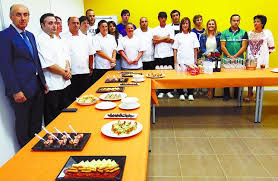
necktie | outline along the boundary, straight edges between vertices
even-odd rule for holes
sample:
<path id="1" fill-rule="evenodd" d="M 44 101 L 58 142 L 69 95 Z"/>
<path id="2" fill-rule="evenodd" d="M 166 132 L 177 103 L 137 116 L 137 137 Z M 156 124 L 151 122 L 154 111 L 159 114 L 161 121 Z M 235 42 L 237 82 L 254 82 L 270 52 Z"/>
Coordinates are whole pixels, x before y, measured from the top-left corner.
<path id="1" fill-rule="evenodd" d="M 24 31 L 20 33 L 23 37 L 23 39 L 25 43 L 28 47 L 32 56 L 33 57 L 34 57 L 33 50 L 32 46 L 26 35 L 26 32 Z"/>

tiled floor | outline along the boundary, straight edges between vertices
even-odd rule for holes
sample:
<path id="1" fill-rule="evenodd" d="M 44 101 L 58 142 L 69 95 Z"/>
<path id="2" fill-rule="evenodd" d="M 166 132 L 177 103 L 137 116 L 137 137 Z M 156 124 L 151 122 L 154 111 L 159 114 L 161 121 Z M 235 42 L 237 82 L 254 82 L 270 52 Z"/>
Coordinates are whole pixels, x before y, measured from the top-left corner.
<path id="1" fill-rule="evenodd" d="M 151 133 L 152 151 L 149 155 L 148 166 L 147 181 L 278 181 L 278 91 L 265 91 L 262 118 L 262 124 L 257 124 L 253 123 L 255 106 L 254 102 L 249 103 L 245 103 L 241 109 L 236 107 L 236 100 L 231 100 L 224 103 L 221 98 L 209 100 L 204 97 L 197 98 L 192 102 L 175 99 L 161 99 L 159 108 L 157 106 L 156 123 L 151 125 Z"/>

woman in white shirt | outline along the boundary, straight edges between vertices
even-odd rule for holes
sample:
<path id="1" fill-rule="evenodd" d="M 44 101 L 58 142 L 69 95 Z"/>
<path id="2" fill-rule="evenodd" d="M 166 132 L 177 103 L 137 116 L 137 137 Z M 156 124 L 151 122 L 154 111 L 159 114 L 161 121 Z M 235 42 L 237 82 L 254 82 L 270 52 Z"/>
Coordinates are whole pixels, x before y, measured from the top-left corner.
<path id="1" fill-rule="evenodd" d="M 113 21 L 109 21 L 108 24 L 108 34 L 110 34 L 114 36 L 117 44 L 118 46 L 118 41 L 121 37 L 122 39 L 122 35 L 119 32 L 117 28 L 116 23 Z M 116 55 L 116 64 L 114 68 L 114 70 L 121 70 L 121 56 L 118 52 Z"/>
<path id="2" fill-rule="evenodd" d="M 176 35 L 175 34 L 174 43 L 172 47 L 174 52 L 174 63 L 176 67 L 178 64 L 182 64 L 187 65 L 197 64 L 197 50 L 200 46 L 199 42 L 195 33 L 191 31 L 191 23 L 189 18 L 187 17 L 186 17 L 181 20 L 180 28 L 181 32 Z M 193 89 L 188 89 L 188 100 L 192 101 L 194 100 L 193 93 Z M 185 100 L 184 92 L 183 89 L 178 89 L 179 97 L 180 100 Z"/>
<path id="3" fill-rule="evenodd" d="M 133 25 L 132 23 L 128 23 L 126 26 L 126 30 L 127 36 L 124 37 L 120 39 L 119 38 L 118 51 L 122 57 L 122 69 L 125 70 L 136 70 L 134 69 L 140 70 L 138 69 L 142 70 L 143 68 L 143 66 L 141 58 L 145 49 L 144 49 L 140 40 L 140 39 L 133 35 L 134 29 Z"/>
<path id="4" fill-rule="evenodd" d="M 267 20 L 266 16 L 262 15 L 258 15 L 253 18 L 254 20 L 254 30 L 248 32 L 248 39 L 249 41 L 247 49 L 247 58 L 250 59 L 257 59 L 257 68 L 268 68 L 269 66 L 269 54 L 274 51 L 275 51 L 274 39 L 271 31 L 264 28 L 267 21 Z M 247 102 L 251 101 L 250 100 L 253 96 L 253 87 L 249 87 L 248 90 L 248 95 L 244 100 Z"/>
<path id="5" fill-rule="evenodd" d="M 101 20 L 98 24 L 98 29 L 96 30 L 97 34 L 94 37 L 94 45 L 96 52 L 94 66 L 95 67 L 93 73 L 94 80 L 96 81 L 100 78 L 108 71 L 113 69 L 116 64 L 116 50 L 117 46 L 115 38 L 111 35 L 107 33 L 108 31 L 108 25 L 106 21 L 105 20 Z"/>

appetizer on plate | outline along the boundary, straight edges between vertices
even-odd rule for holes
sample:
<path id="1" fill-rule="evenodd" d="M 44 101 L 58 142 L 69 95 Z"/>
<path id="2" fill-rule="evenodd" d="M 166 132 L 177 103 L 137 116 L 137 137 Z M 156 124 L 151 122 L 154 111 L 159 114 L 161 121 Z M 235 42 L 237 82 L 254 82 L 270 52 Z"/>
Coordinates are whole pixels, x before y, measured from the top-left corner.
<path id="1" fill-rule="evenodd" d="M 155 78 L 153 79 L 157 78 L 161 78 L 165 77 L 165 74 L 161 73 L 149 73 L 145 76 L 149 78 Z"/>
<path id="2" fill-rule="evenodd" d="M 137 123 L 136 121 L 132 123 L 131 121 L 124 121 L 120 120 L 118 121 L 112 125 L 112 131 L 118 135 L 124 134 L 128 134 L 133 131 L 137 129 Z"/>
<path id="3" fill-rule="evenodd" d="M 93 159 L 92 161 L 82 161 L 76 164 L 72 164 L 72 166 L 64 170 L 65 176 L 64 178 L 104 178 L 102 179 L 109 178 L 115 178 L 120 172 L 120 168 L 118 162 L 117 164 L 115 160 L 108 159 L 98 160 Z"/>
<path id="4" fill-rule="evenodd" d="M 81 105 L 91 105 L 97 102 L 98 98 L 96 96 L 92 95 L 84 95 L 76 99 L 76 102 Z"/>

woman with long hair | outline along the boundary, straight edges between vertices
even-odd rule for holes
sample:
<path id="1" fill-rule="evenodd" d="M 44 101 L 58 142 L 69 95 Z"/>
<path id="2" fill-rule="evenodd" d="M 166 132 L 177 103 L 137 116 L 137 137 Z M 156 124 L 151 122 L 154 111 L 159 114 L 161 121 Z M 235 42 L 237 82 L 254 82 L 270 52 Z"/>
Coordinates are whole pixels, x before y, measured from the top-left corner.
<path id="1" fill-rule="evenodd" d="M 107 33 L 108 31 L 108 24 L 105 20 L 101 20 L 98 24 L 98 28 L 96 32 L 99 32 L 95 35 L 94 40 L 94 46 L 96 51 L 95 60 L 95 67 L 93 73 L 94 83 L 108 71 L 113 69 L 116 63 L 116 51 L 117 45 L 114 36 L 111 35 Z"/>
<path id="2" fill-rule="evenodd" d="M 114 36 L 117 44 L 118 46 L 118 42 L 119 38 L 123 37 L 122 36 L 119 32 L 117 28 L 116 23 L 113 21 L 109 21 L 108 24 L 108 34 L 110 34 Z M 114 68 L 114 70 L 121 70 L 121 58 L 120 54 L 117 53 L 116 56 L 116 64 Z"/>
<path id="3" fill-rule="evenodd" d="M 207 23 L 207 31 L 203 34 L 200 37 L 200 47 L 201 51 L 206 58 L 210 58 L 212 53 L 217 53 L 221 54 L 222 53 L 221 48 L 221 43 L 220 41 L 221 33 L 217 31 L 217 25 L 215 20 L 214 19 L 210 19 Z M 207 95 L 209 99 L 212 99 L 213 97 L 213 90 L 214 89 L 210 88 Z"/>

